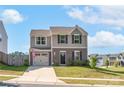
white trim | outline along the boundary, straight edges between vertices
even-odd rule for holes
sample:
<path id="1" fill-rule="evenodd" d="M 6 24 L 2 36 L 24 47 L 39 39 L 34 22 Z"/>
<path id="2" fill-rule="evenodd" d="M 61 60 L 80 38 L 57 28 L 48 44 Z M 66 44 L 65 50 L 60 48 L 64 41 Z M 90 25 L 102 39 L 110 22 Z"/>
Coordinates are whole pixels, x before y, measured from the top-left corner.
<path id="1" fill-rule="evenodd" d="M 75 50 L 74 53 L 74 60 L 78 60 L 76 58 L 76 53 L 80 53 L 80 51 L 79 50 Z"/>
<path id="2" fill-rule="evenodd" d="M 79 50 L 75 50 L 74 52 L 81 52 Z"/>
<path id="3" fill-rule="evenodd" d="M 86 47 L 51 47 L 54 48 L 88 48 Z"/>
<path id="4" fill-rule="evenodd" d="M 72 31 L 71 30 L 69 34 L 71 34 L 77 28 L 79 32 L 83 35 L 83 32 L 87 32 L 81 29 L 78 26 L 75 26 L 74 29 L 72 29 Z M 83 32 L 82 32 L 83 31 Z"/>
<path id="5" fill-rule="evenodd" d="M 66 35 L 59 35 L 60 39 L 59 38 L 60 42 L 59 40 L 60 44 L 66 44 Z M 60 37 L 63 36 L 64 36 L 64 40 L 63 38 L 64 42 L 65 43 L 61 43 L 62 38 Z"/>
<path id="6" fill-rule="evenodd" d="M 80 34 L 73 34 L 74 36 L 74 40 L 73 39 L 74 43 L 72 44 L 80 44 L 81 40 L 80 42 Z M 79 41 L 78 43 L 74 42 L 78 40 Z M 78 36 L 78 39 L 76 38 L 75 37 L 76 36 Z"/>
<path id="7" fill-rule="evenodd" d="M 78 33 L 79 34 L 72 34 L 75 35 L 82 35 Z"/>
<path id="8" fill-rule="evenodd" d="M 62 52 L 67 52 L 65 51 L 59 51 Z"/>
<path id="9" fill-rule="evenodd" d="M 46 50 L 34 49 L 33 50 L 34 52 L 44 51 L 48 52 L 52 50 L 51 49 L 49 50 L 46 49 Z M 31 50 L 31 51 L 32 51 L 32 50 Z"/>

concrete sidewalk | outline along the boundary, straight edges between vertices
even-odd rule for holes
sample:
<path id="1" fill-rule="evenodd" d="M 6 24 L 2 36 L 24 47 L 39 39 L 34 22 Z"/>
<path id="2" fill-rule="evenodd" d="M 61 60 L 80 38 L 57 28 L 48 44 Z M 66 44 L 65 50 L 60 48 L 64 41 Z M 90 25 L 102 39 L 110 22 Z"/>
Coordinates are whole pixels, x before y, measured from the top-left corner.
<path id="1" fill-rule="evenodd" d="M 0 74 L 0 76 L 5 76 L 16 77 L 21 77 L 18 75 L 12 75 Z"/>
<path id="2" fill-rule="evenodd" d="M 19 76 L 21 77 L 13 79 L 6 81 L 9 82 L 13 83 L 11 82 L 16 83 L 42 83 L 40 84 L 45 83 L 49 83 L 53 84 L 58 83 L 65 83 L 57 78 L 55 73 L 53 67 L 48 66 L 50 67 L 33 66 L 30 66 L 27 70 L 23 75 L 24 76 Z"/>
<path id="3" fill-rule="evenodd" d="M 66 79 L 70 80 L 68 79 L 75 80 L 97 80 L 110 81 L 124 81 L 124 79 L 112 79 L 100 78 L 79 78 L 67 77 L 58 77 L 58 79 Z"/>

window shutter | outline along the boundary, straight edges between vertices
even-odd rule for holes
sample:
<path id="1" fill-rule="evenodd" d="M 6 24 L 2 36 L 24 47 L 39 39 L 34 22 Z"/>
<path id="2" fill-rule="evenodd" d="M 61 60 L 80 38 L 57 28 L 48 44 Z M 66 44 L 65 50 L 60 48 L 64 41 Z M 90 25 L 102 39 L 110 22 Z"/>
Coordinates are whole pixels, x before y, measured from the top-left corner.
<path id="1" fill-rule="evenodd" d="M 72 51 L 72 59 L 74 62 L 74 51 Z"/>
<path id="2" fill-rule="evenodd" d="M 66 43 L 68 43 L 68 35 L 66 35 Z"/>
<path id="3" fill-rule="evenodd" d="M 80 45 L 82 42 L 82 35 L 80 35 Z"/>
<path id="4" fill-rule="evenodd" d="M 80 51 L 80 60 L 82 60 L 82 51 Z"/>
<path id="5" fill-rule="evenodd" d="M 60 43 L 60 35 L 58 35 L 58 43 Z"/>
<path id="6" fill-rule="evenodd" d="M 74 43 L 74 35 L 72 35 L 72 43 Z"/>

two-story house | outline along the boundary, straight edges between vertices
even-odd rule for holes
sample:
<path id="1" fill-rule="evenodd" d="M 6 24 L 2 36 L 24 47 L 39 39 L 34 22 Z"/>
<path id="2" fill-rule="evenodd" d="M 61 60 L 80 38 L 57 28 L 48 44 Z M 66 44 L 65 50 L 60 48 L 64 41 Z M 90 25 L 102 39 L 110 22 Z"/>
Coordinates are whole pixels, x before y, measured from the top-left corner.
<path id="1" fill-rule="evenodd" d="M 56 27 L 50 27 L 50 29 L 48 30 L 32 30 L 30 34 L 30 51 L 29 49 L 30 55 L 30 65 L 37 65 L 46 66 L 54 64 L 65 65 L 66 65 L 69 60 L 79 60 L 86 61 L 87 59 L 87 37 L 88 33 L 80 27 L 76 25 L 77 26 L 71 27 L 60 27 L 54 26 Z"/>
<path id="2" fill-rule="evenodd" d="M 5 62 L 7 62 L 7 49 L 8 37 L 6 32 L 2 21 L 0 21 L 0 61 Z"/>

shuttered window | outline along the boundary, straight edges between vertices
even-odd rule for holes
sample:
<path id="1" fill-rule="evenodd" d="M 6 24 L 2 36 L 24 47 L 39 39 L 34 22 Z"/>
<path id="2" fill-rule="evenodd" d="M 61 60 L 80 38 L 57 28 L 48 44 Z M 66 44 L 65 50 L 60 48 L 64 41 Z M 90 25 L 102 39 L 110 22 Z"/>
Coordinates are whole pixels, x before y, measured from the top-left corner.
<path id="1" fill-rule="evenodd" d="M 68 41 L 68 35 L 58 35 L 58 43 L 64 43 L 65 44 L 66 43 L 67 45 Z"/>
<path id="2" fill-rule="evenodd" d="M 77 44 L 81 44 L 82 42 L 82 36 L 78 34 L 74 34 L 73 36 L 72 34 L 72 43 Z"/>

